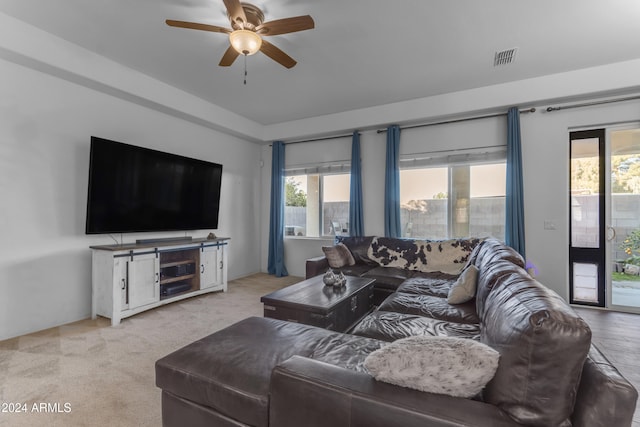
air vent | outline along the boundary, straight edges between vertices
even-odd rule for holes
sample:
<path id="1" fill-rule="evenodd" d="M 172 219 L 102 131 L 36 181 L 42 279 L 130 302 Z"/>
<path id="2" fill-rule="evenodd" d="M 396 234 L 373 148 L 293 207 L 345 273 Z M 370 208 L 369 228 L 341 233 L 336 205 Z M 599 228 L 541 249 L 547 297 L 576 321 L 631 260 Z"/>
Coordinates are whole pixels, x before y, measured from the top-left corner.
<path id="1" fill-rule="evenodd" d="M 516 55 L 518 48 L 512 48 L 496 52 L 494 58 L 494 66 L 502 66 L 510 64 L 515 61 Z"/>

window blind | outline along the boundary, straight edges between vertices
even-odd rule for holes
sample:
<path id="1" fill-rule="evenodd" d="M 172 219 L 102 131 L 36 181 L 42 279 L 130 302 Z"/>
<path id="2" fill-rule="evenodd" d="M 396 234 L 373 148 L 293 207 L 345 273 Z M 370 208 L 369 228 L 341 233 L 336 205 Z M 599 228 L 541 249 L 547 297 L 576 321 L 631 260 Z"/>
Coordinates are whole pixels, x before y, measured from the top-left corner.
<path id="1" fill-rule="evenodd" d="M 506 159 L 506 154 L 507 146 L 498 146 L 435 152 L 405 154 L 400 156 L 400 160 L 399 165 L 401 169 L 425 168 L 425 167 L 449 165 L 460 164 L 475 164 L 490 163 Z"/>
<path id="2" fill-rule="evenodd" d="M 285 167 L 285 176 L 306 175 L 311 175 L 318 174 L 325 175 L 350 173 L 350 159 L 340 160 L 328 162 L 315 163 L 292 165 Z"/>

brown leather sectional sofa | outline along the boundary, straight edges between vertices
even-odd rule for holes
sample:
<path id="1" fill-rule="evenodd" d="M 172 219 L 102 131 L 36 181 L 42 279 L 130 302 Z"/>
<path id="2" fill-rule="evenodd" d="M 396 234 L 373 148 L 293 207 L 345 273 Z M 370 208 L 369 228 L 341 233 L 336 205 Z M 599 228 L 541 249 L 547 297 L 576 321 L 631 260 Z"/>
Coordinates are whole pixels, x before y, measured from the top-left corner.
<path id="1" fill-rule="evenodd" d="M 519 254 L 495 239 L 483 240 L 468 256 L 479 271 L 476 298 L 466 304 L 453 305 L 446 303 L 446 295 L 456 276 L 439 273 L 405 271 L 392 266 L 382 270 L 368 258 L 367 238 L 347 238 L 342 241 L 353 253 L 356 264 L 344 270 L 354 275 L 376 274 L 376 284 L 387 297 L 347 335 L 305 325 L 257 317 L 249 318 L 197 341 L 157 361 L 156 366 L 156 383 L 162 390 L 163 426 L 270 426 L 274 427 L 357 426 L 416 426 L 631 426 L 638 393 L 591 342 L 591 332 L 586 323 L 556 294 L 530 277 Z M 400 338 L 414 335 L 453 336 L 477 340 L 500 352 L 499 368 L 480 395 L 470 399 L 418 391 L 375 380 L 362 365 L 369 354 Z M 309 274 L 326 271 L 325 261 L 316 258 L 307 264 Z"/>

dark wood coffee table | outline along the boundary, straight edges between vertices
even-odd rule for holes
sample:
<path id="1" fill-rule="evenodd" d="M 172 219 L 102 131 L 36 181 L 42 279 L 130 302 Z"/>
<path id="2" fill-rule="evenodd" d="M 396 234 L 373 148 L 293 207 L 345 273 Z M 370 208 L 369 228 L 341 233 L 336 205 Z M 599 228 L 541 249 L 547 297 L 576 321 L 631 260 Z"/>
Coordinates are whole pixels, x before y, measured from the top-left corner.
<path id="1" fill-rule="evenodd" d="M 260 301 L 264 303 L 264 317 L 272 318 L 307 324 L 341 332 L 347 332 L 372 309 L 372 304 L 374 279 L 347 276 L 347 282 L 345 286 L 338 288 L 325 286 L 321 275 L 303 281 L 263 296 Z"/>

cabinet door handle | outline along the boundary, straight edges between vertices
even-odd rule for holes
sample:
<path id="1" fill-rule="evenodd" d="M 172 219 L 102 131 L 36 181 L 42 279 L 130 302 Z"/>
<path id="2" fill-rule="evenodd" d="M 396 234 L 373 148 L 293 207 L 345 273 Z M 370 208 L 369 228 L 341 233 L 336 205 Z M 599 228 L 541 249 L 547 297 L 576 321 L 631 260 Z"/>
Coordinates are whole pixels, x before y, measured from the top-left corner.
<path id="1" fill-rule="evenodd" d="M 159 283 L 159 274 L 158 272 L 154 273 L 156 274 L 156 283 Z"/>
<path id="2" fill-rule="evenodd" d="M 204 273 L 204 268 L 205 270 L 204 265 L 204 264 L 201 264 L 201 273 Z"/>
<path id="3" fill-rule="evenodd" d="M 120 289 L 125 290 L 126 288 L 126 282 L 125 278 L 122 278 L 122 288 Z"/>
<path id="4" fill-rule="evenodd" d="M 218 268 L 223 269 L 223 261 L 220 261 L 219 265 L 221 266 Z"/>

